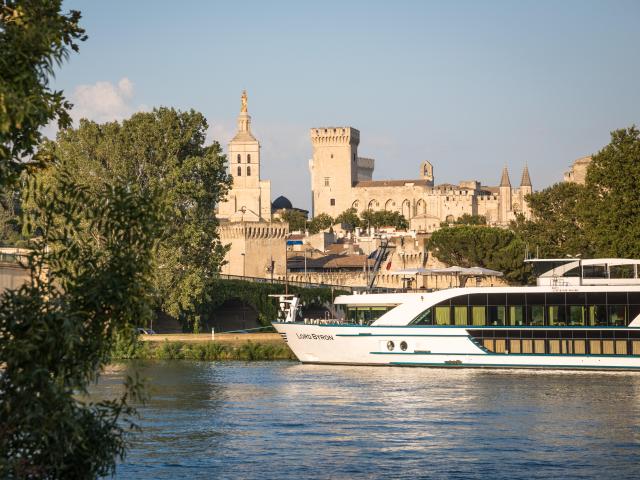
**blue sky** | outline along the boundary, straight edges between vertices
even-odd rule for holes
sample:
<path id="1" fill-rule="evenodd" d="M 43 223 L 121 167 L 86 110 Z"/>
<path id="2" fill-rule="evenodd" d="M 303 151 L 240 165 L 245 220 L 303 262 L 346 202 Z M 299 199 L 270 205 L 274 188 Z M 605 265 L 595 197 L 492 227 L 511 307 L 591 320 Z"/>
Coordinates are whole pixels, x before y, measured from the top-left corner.
<path id="1" fill-rule="evenodd" d="M 572 160 L 595 152 L 608 143 L 610 130 L 640 123 L 640 27 L 640 1 L 353 1 L 135 2 L 131 1 L 65 1 L 64 9 L 80 9 L 89 38 L 58 73 L 53 86 L 63 89 L 76 105 L 76 116 L 87 116 L 98 121 L 123 118 L 135 111 L 161 105 L 202 111 L 211 125 L 210 136 L 225 145 L 233 134 L 242 89 L 247 88 L 254 132 L 262 144 L 262 177 L 272 181 L 272 198 L 284 194 L 297 206 L 310 207 L 308 160 L 311 155 L 309 128 L 317 126 L 349 125 L 361 130 L 360 155 L 376 158 L 375 179 L 415 178 L 422 160 L 432 161 L 437 184 L 477 179 L 488 185 L 497 185 L 502 167 L 508 165 L 513 183 L 518 183 L 524 164 L 528 164 L 535 190 L 559 181 Z"/>

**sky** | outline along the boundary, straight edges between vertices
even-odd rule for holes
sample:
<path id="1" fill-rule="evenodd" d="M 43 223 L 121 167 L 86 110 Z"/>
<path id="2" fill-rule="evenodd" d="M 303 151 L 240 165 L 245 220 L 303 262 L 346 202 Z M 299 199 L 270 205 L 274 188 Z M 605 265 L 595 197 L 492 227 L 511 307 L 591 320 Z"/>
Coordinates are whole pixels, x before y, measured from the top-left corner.
<path id="1" fill-rule="evenodd" d="M 417 178 L 422 160 L 433 163 L 436 183 L 457 183 L 462 180 L 479 180 L 485 185 L 498 185 L 502 168 L 508 166 L 512 184 L 519 184 L 523 166 L 528 165 L 535 191 L 557 182 L 575 159 L 596 152 L 609 142 L 611 131 L 640 123 L 639 1 L 542 1 L 283 1 L 118 1 L 65 1 L 63 9 L 80 9 L 88 38 L 58 71 L 52 85 L 63 90 L 74 105 L 73 117 L 101 121 L 122 120 L 135 112 L 162 106 L 199 110 L 209 119 L 209 141 L 219 141 L 225 149 L 235 130 L 242 89 L 247 89 L 253 132 L 261 144 L 261 176 L 272 183 L 272 200 L 283 194 L 299 208 L 311 207 L 308 161 L 312 156 L 309 128 L 324 126 L 351 126 L 361 130 L 359 156 L 376 158 L 374 180 Z"/>

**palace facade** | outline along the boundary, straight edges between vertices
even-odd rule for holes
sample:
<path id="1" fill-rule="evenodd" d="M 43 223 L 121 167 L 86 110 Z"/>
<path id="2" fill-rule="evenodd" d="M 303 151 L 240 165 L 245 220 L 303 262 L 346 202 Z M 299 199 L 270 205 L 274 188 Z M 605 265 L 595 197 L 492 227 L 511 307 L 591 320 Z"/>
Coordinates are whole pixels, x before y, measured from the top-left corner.
<path id="1" fill-rule="evenodd" d="M 421 162 L 418 178 L 405 180 L 372 180 L 375 160 L 357 156 L 361 133 L 353 127 L 322 127 L 311 129 L 310 133 L 314 156 L 309 162 L 312 192 L 312 216 L 326 212 L 334 218 L 347 209 L 354 208 L 360 213 L 366 210 L 379 210 L 398 211 L 409 220 L 411 230 L 431 232 L 439 228 L 441 222 L 451 222 L 464 214 L 485 216 L 489 225 L 507 226 L 519 212 L 530 218 L 530 210 L 524 197 L 533 192 L 528 167 L 524 167 L 519 186 L 514 188 L 511 183 L 507 167 L 503 169 L 499 186 L 483 186 L 478 180 L 462 181 L 457 185 L 447 184 L 435 184 L 432 164 L 427 161 Z"/>

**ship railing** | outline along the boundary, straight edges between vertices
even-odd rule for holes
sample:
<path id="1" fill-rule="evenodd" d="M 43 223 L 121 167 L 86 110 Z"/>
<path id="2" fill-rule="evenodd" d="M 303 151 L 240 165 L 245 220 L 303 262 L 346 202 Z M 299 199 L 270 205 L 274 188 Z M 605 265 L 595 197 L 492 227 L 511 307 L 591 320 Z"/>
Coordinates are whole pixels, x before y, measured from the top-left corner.
<path id="1" fill-rule="evenodd" d="M 347 323 L 342 319 L 322 318 L 303 318 L 304 324 L 311 325 L 331 325 Z"/>

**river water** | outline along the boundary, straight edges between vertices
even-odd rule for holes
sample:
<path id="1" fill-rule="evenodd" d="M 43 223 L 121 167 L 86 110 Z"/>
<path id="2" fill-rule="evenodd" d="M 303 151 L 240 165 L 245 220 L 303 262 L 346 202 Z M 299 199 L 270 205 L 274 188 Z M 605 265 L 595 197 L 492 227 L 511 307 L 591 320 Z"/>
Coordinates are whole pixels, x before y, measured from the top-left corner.
<path id="1" fill-rule="evenodd" d="M 350 367 L 301 365 L 295 362 L 166 362 L 137 362 L 115 365 L 105 374 L 93 394 L 107 398 L 118 392 L 123 375 L 136 371 L 146 379 L 150 400 L 140 409 L 142 432 L 132 435 L 132 447 L 125 461 L 118 466 L 117 477 L 129 479 L 216 478 L 262 479 L 302 478 L 476 478 L 480 479 L 591 478 L 640 478 L 640 373 L 604 373 L 507 370 L 437 369 L 386 367 Z"/>

